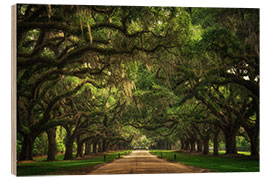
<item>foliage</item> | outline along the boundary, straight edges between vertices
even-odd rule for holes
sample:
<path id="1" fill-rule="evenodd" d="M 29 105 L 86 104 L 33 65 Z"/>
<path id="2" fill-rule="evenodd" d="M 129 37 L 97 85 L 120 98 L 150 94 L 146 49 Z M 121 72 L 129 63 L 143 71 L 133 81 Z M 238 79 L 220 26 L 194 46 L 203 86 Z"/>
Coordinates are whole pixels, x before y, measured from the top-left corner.
<path id="1" fill-rule="evenodd" d="M 33 155 L 36 156 L 40 156 L 45 155 L 47 154 L 48 146 L 48 141 L 46 133 L 42 133 L 41 135 L 36 138 L 33 149 Z"/>

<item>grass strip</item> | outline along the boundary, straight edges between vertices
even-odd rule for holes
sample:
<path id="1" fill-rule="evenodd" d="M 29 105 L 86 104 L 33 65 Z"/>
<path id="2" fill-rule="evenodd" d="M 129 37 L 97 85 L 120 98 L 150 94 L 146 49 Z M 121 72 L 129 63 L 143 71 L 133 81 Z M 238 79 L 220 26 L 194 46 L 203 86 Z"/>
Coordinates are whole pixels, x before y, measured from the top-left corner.
<path id="1" fill-rule="evenodd" d="M 57 155 L 56 157 L 57 161 L 51 161 L 47 162 L 46 157 L 38 158 L 34 159 L 34 161 L 25 163 L 21 163 L 17 164 L 17 175 L 20 176 L 44 175 L 49 175 L 70 174 L 82 174 L 89 173 L 91 169 L 92 168 L 97 165 L 99 165 L 105 163 L 104 160 L 104 154 L 100 154 L 100 155 L 90 157 L 86 159 L 85 159 L 63 160 L 64 155 Z M 121 158 L 122 157 L 126 154 L 130 153 L 132 151 L 122 151 L 120 152 L 106 153 L 106 162 L 110 162 L 119 157 L 119 154 Z"/>
<path id="2" fill-rule="evenodd" d="M 174 161 L 174 154 L 176 154 L 176 159 L 175 161 L 183 164 L 202 168 L 207 169 L 214 172 L 259 172 L 259 160 L 246 156 L 237 157 L 229 156 L 209 156 L 197 155 L 190 153 L 182 152 L 178 152 L 163 150 L 152 150 L 149 152 L 158 156 L 169 160 Z"/>

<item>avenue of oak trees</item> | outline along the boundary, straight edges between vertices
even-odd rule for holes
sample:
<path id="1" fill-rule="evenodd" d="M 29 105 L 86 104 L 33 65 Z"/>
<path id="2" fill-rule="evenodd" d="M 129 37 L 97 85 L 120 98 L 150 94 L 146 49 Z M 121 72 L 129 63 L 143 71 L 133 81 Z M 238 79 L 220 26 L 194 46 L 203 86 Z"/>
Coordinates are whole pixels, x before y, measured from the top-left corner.
<path id="1" fill-rule="evenodd" d="M 20 147 L 18 151 L 18 160 L 32 160 L 34 148 L 43 148 L 41 143 L 36 147 L 42 137 L 46 139 L 46 152 L 48 160 L 54 160 L 60 144 L 58 140 L 62 136 L 64 160 L 73 159 L 74 143 L 76 142 L 77 157 L 105 151 L 127 149 L 147 138 L 152 140 L 146 143 L 152 148 L 169 149 L 177 141 L 181 142 L 179 149 L 209 153 L 209 142 L 211 138 L 216 156 L 220 140 L 225 142 L 227 154 L 237 154 L 236 136 L 242 136 L 250 143 L 252 156 L 259 157 L 259 9 L 229 9 L 161 7 L 76 6 L 72 5 L 19 5 L 17 8 L 17 143 Z"/>

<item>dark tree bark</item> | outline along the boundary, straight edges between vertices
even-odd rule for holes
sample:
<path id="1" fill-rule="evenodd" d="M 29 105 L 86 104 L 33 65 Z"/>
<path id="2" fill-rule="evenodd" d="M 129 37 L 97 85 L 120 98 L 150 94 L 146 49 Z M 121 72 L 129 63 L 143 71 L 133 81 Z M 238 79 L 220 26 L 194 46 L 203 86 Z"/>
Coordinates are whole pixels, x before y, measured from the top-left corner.
<path id="1" fill-rule="evenodd" d="M 180 138 L 181 145 L 180 148 L 182 150 L 186 149 L 185 148 L 185 143 L 184 138 Z"/>
<path id="2" fill-rule="evenodd" d="M 251 129 L 246 129 L 246 131 L 250 139 L 251 149 L 251 156 L 254 157 L 259 157 L 259 137 L 258 137 L 259 135 L 258 130 L 254 128 L 249 128 Z"/>
<path id="3" fill-rule="evenodd" d="M 98 143 L 98 152 L 102 152 L 102 143 L 100 143 L 102 142 Z"/>
<path id="4" fill-rule="evenodd" d="M 91 140 L 87 140 L 85 143 L 85 151 L 84 155 L 86 156 L 90 155 L 91 151 Z"/>
<path id="5" fill-rule="evenodd" d="M 84 143 L 80 140 L 80 136 L 78 136 L 77 139 L 77 152 L 76 157 L 83 157 L 83 145 Z"/>
<path id="6" fill-rule="evenodd" d="M 107 140 L 105 139 L 103 139 L 102 144 L 102 152 L 106 152 L 107 150 Z"/>
<path id="7" fill-rule="evenodd" d="M 254 125 L 252 126 L 249 125 L 251 124 L 243 123 L 246 120 L 242 120 L 242 124 L 249 137 L 251 146 L 251 156 L 254 157 L 259 157 L 259 112 L 259 106 L 257 106 L 256 109 L 256 121 Z M 259 104 L 259 102 L 256 103 Z"/>
<path id="8" fill-rule="evenodd" d="M 225 138 L 226 152 L 226 154 L 237 154 L 236 143 L 236 131 L 239 129 L 235 130 L 229 129 L 231 130 L 223 130 Z"/>
<path id="9" fill-rule="evenodd" d="M 259 119 L 260 121 L 260 116 L 259 101 L 257 102 L 256 113 L 256 123 L 253 129 L 253 133 L 252 134 L 254 135 L 250 135 L 251 145 L 251 156 L 255 157 L 259 157 L 259 131 L 260 123 Z"/>
<path id="10" fill-rule="evenodd" d="M 33 146 L 35 138 L 33 135 L 29 134 L 28 135 L 24 135 L 23 138 L 23 143 L 21 152 L 20 157 L 20 161 L 27 160 L 33 160 L 32 149 L 33 151 Z"/>
<path id="11" fill-rule="evenodd" d="M 195 139 L 191 139 L 190 144 L 190 148 L 191 146 L 190 151 L 191 152 L 196 151 L 195 146 Z"/>
<path id="12" fill-rule="evenodd" d="M 259 140 L 257 135 L 252 135 L 250 136 L 251 150 L 251 156 L 254 157 L 259 157 Z"/>
<path id="13" fill-rule="evenodd" d="M 190 150 L 190 143 L 188 139 L 186 139 L 185 142 L 185 146 L 184 150 Z"/>
<path id="14" fill-rule="evenodd" d="M 209 154 L 209 136 L 208 138 L 204 138 L 203 141 L 203 155 L 205 155 Z"/>
<path id="15" fill-rule="evenodd" d="M 93 142 L 93 153 L 96 154 L 97 152 L 97 142 Z"/>
<path id="16" fill-rule="evenodd" d="M 76 137 L 69 137 L 66 142 L 65 144 L 66 148 L 64 159 L 65 160 L 72 160 L 73 158 L 73 145 L 75 138 Z"/>
<path id="17" fill-rule="evenodd" d="M 48 140 L 48 150 L 47 161 L 53 161 L 57 160 L 55 158 L 57 151 L 56 133 L 56 127 L 54 128 L 50 128 L 52 129 L 47 130 Z"/>
<path id="18" fill-rule="evenodd" d="M 113 145 L 111 150 L 118 150 L 117 147 L 117 145 L 115 144 Z"/>
<path id="19" fill-rule="evenodd" d="M 197 142 L 197 152 L 202 152 L 202 143 L 200 139 L 197 139 L 196 144 Z"/>
<path id="20" fill-rule="evenodd" d="M 218 137 L 220 130 L 220 129 L 216 127 L 216 129 L 214 131 L 213 143 L 214 145 L 214 156 L 217 156 L 218 154 L 218 146 L 219 144 Z"/>

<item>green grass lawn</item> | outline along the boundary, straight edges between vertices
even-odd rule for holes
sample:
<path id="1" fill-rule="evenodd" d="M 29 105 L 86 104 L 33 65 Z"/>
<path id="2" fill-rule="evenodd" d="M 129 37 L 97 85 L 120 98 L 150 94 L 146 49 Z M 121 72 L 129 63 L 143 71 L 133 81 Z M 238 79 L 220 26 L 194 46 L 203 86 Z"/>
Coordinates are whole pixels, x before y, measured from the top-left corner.
<path id="1" fill-rule="evenodd" d="M 35 157 L 34 162 L 26 163 L 21 163 L 17 164 L 17 175 L 20 176 L 41 175 L 48 175 L 67 174 L 83 174 L 88 171 L 96 165 L 98 165 L 104 163 L 104 157 L 103 155 L 99 155 L 91 157 L 87 159 L 77 159 L 65 161 L 63 159 L 64 155 L 57 155 L 56 157 L 57 161 L 46 162 L 46 157 L 42 158 L 36 158 Z M 118 154 L 120 153 L 121 157 L 126 153 L 130 153 L 130 151 L 120 151 L 122 152 L 106 153 L 106 162 L 108 162 L 112 161 L 117 158 L 118 158 Z"/>
<path id="2" fill-rule="evenodd" d="M 250 156 L 251 152 L 243 151 L 238 151 L 238 155 L 239 154 L 247 156 Z M 227 152 L 225 150 L 221 150 L 220 152 L 219 150 L 219 155 L 223 155 Z M 208 152 L 211 154 L 213 154 L 213 151 Z"/>
<path id="3" fill-rule="evenodd" d="M 162 151 L 162 158 L 165 158 L 169 160 L 174 160 L 174 154 L 176 154 L 176 161 L 181 163 L 187 165 L 208 169 L 211 171 L 216 172 L 259 172 L 259 160 L 254 159 L 247 156 L 248 157 L 233 157 L 219 156 L 221 157 L 211 156 L 196 155 L 192 154 L 183 152 L 177 152 L 162 150 L 151 150 L 150 153 L 155 154 L 160 157 Z M 243 154 L 247 154 L 249 153 L 245 153 Z"/>
<path id="4" fill-rule="evenodd" d="M 33 158 L 35 162 L 36 161 L 46 161 L 47 157 L 48 156 L 45 156 L 41 157 L 35 157 Z M 56 155 L 56 160 L 63 160 L 64 158 L 64 154 L 58 154 L 60 155 Z M 77 157 L 76 156 L 76 153 L 73 153 L 73 158 Z"/>

